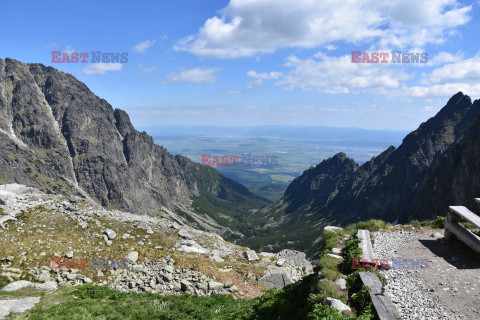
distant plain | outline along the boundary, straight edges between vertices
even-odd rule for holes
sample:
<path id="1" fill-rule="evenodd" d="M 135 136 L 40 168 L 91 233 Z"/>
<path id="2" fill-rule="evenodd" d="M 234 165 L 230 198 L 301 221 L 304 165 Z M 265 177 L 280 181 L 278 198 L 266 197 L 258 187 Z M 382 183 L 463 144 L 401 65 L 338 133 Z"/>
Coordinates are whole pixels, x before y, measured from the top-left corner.
<path id="1" fill-rule="evenodd" d="M 198 163 L 202 163 L 202 154 L 208 154 L 219 157 L 220 161 L 222 156 L 239 156 L 238 166 L 217 166 L 216 169 L 226 176 L 245 185 L 251 191 L 271 201 L 276 201 L 282 196 L 291 181 L 311 166 L 315 166 L 325 159 L 341 152 L 361 164 L 376 156 L 392 145 L 397 147 L 408 132 L 404 131 L 370 130 L 351 128 L 291 126 L 220 127 L 208 126 L 168 126 L 145 127 L 139 129 L 145 131 L 154 138 L 155 143 L 166 148 L 169 152 L 175 155 L 179 154 L 187 157 Z M 245 162 L 246 154 L 257 158 L 257 162 L 249 164 Z M 265 159 L 275 159 L 278 164 L 274 163 L 266 164 Z"/>

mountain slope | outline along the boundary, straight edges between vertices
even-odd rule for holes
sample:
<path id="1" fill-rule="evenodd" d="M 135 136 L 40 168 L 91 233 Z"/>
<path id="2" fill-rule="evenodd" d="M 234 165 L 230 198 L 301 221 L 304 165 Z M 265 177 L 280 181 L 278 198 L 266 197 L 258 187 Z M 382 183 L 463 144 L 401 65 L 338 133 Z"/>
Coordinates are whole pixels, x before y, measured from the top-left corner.
<path id="1" fill-rule="evenodd" d="M 266 203 L 241 185 L 223 176 L 212 168 L 199 165 L 184 157 L 171 155 L 166 149 L 155 144 L 146 133 L 135 130 L 127 114 L 119 109 L 114 110 L 107 102 L 93 94 L 85 85 L 70 75 L 39 64 L 26 64 L 8 58 L 0 61 L 0 133 L 1 137 L 0 164 L 0 183 L 15 182 L 48 189 L 62 190 L 68 193 L 73 190 L 91 198 L 106 208 L 116 208 L 140 214 L 155 215 L 167 215 L 180 222 L 222 233 L 226 231 L 238 234 L 236 222 L 232 217 L 254 208 L 262 207 Z M 194 202 L 202 203 L 201 207 L 193 209 Z"/>
<path id="2" fill-rule="evenodd" d="M 286 234 L 285 240 L 290 242 L 292 247 L 313 250 L 312 246 L 319 238 L 324 225 L 329 222 L 343 224 L 371 218 L 376 218 L 392 222 L 398 220 L 402 222 L 415 218 L 432 217 L 431 212 L 426 212 L 426 206 L 420 207 L 416 204 L 426 200 L 424 194 L 429 181 L 436 170 L 455 145 L 463 139 L 474 122 L 480 115 L 480 101 L 472 103 L 470 98 L 461 92 L 452 97 L 437 115 L 420 125 L 418 129 L 407 135 L 398 148 L 390 147 L 378 156 L 360 166 L 343 154 L 339 154 L 307 170 L 293 181 L 281 200 L 256 214 L 265 216 L 271 223 L 259 233 L 263 243 L 268 243 L 270 239 L 277 239 L 279 235 Z M 279 245 L 279 241 L 270 241 Z"/>

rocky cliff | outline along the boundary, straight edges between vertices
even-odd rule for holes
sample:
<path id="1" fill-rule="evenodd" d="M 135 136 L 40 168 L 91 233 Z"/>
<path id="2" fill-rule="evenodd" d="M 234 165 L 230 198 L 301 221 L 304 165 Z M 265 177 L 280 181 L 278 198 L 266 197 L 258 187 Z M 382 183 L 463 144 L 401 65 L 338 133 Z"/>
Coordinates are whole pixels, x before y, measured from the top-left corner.
<path id="1" fill-rule="evenodd" d="M 86 86 L 71 75 L 40 64 L 26 64 L 9 58 L 0 62 L 0 183 L 15 182 L 37 187 L 50 192 L 76 193 L 94 201 L 106 208 L 115 208 L 146 215 L 167 215 L 179 222 L 222 233 L 228 231 L 233 234 L 238 233 L 232 217 L 252 208 L 262 206 L 265 202 L 251 193 L 243 186 L 223 176 L 212 168 L 199 165 L 182 156 L 173 156 L 164 148 L 155 144 L 150 136 L 134 129 L 127 114 L 119 109 L 113 109 L 108 102 L 96 96 Z"/>

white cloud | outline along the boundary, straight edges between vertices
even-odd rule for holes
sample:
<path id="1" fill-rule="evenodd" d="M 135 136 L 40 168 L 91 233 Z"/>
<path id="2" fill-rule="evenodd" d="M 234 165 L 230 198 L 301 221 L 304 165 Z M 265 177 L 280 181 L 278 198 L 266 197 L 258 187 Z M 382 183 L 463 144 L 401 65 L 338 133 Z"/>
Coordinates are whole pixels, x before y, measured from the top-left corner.
<path id="1" fill-rule="evenodd" d="M 415 97 L 448 97 L 460 91 L 468 95 L 480 95 L 480 57 L 476 57 L 452 63 L 451 63 L 435 69 L 429 74 L 425 74 L 423 78 L 420 81 L 420 85 L 413 86 L 403 91 L 405 96 L 409 95 Z M 455 56 L 449 57 L 448 54 L 445 59 L 457 60 Z"/>
<path id="2" fill-rule="evenodd" d="M 282 76 L 284 74 L 280 72 L 275 72 L 265 73 L 267 72 L 262 73 L 258 73 L 254 70 L 252 70 L 247 72 L 247 76 L 255 78 L 256 79 L 252 81 L 247 84 L 247 88 L 250 88 L 248 89 L 259 87 L 263 82 L 263 80 L 275 80 Z"/>
<path id="3" fill-rule="evenodd" d="M 315 55 L 316 59 L 309 59 L 303 60 L 293 56 L 288 58 L 286 66 L 291 67 L 293 70 L 277 83 L 285 85 L 285 90 L 301 89 L 307 91 L 312 91 L 335 94 L 344 93 L 355 93 L 357 90 L 371 88 L 399 88 L 402 81 L 409 79 L 409 76 L 401 70 L 382 64 L 361 64 L 351 63 L 351 56 L 333 57 L 320 53 Z"/>
<path id="4" fill-rule="evenodd" d="M 426 65 L 429 66 L 444 64 L 449 63 L 462 61 L 464 58 L 464 56 L 462 52 L 458 52 L 454 54 L 447 52 L 441 52 L 437 54 L 432 58 L 430 59 L 429 60 Z"/>
<path id="5" fill-rule="evenodd" d="M 91 74 L 102 75 L 104 74 L 108 71 L 120 71 L 124 68 L 122 63 L 91 63 L 82 70 L 83 74 L 93 75 Z"/>
<path id="6" fill-rule="evenodd" d="M 472 96 L 476 96 L 480 95 L 480 84 L 454 83 L 447 83 L 443 84 L 438 84 L 430 86 L 414 86 L 408 89 L 408 93 L 410 96 L 417 97 L 425 98 L 432 97 L 449 97 L 461 91 L 465 94 Z"/>
<path id="7" fill-rule="evenodd" d="M 274 79 L 275 80 L 279 78 L 279 77 L 283 75 L 283 73 L 279 72 L 262 73 L 258 73 L 254 70 L 252 70 L 247 72 L 247 76 L 252 77 L 258 79 L 266 80 L 270 80 Z"/>
<path id="8" fill-rule="evenodd" d="M 440 68 L 433 70 L 430 75 L 426 81 L 428 83 L 439 84 L 449 82 L 478 82 L 480 79 L 480 58 L 478 57 L 465 60 L 454 63 L 448 64 Z"/>
<path id="9" fill-rule="evenodd" d="M 156 40 L 146 40 L 138 44 L 134 47 L 134 51 L 138 53 L 143 53 L 148 49 L 154 44 L 155 44 Z"/>
<path id="10" fill-rule="evenodd" d="M 219 71 L 219 68 L 208 68 L 199 67 L 191 69 L 182 70 L 178 73 L 172 73 L 166 76 L 168 80 L 174 82 L 188 82 L 200 84 L 203 83 L 214 83 L 217 79 L 215 72 Z"/>
<path id="11" fill-rule="evenodd" d="M 466 24 L 470 19 L 471 6 L 462 6 L 455 0 L 389 0 L 385 1 L 363 0 L 325 0 L 321 2 L 310 0 L 231 0 L 227 6 L 221 10 L 219 15 L 208 19 L 195 35 L 191 35 L 178 42 L 174 49 L 188 51 L 200 57 L 212 56 L 220 58 L 234 58 L 272 52 L 281 47 L 298 47 L 309 48 L 323 46 L 330 48 L 333 41 L 344 41 L 356 44 L 364 42 L 378 41 L 379 46 L 402 48 L 406 46 L 422 46 L 428 43 L 441 43 L 456 27 Z"/>

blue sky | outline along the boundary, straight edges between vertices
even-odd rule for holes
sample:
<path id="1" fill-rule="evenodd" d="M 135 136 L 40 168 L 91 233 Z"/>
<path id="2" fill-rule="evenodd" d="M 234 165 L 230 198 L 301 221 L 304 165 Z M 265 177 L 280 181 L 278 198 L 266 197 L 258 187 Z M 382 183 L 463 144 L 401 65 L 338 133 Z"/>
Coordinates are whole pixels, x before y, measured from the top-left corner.
<path id="1" fill-rule="evenodd" d="M 0 1 L 1 13 L 0 58 L 10 57 L 24 62 L 41 63 L 72 74 L 114 107 L 127 110 L 135 126 L 150 126 L 166 124 L 191 125 L 270 125 L 315 125 L 377 129 L 411 130 L 436 113 L 454 93 L 462 91 L 475 99 L 480 97 L 480 58 L 478 36 L 480 32 L 480 3 L 447 0 L 355 1 L 310 0 L 154 1 Z M 369 63 L 351 64 L 351 51 L 374 52 L 392 52 L 428 53 L 428 63 Z M 52 50 L 64 53 L 100 51 L 106 53 L 128 52 L 128 63 L 52 63 Z"/>

